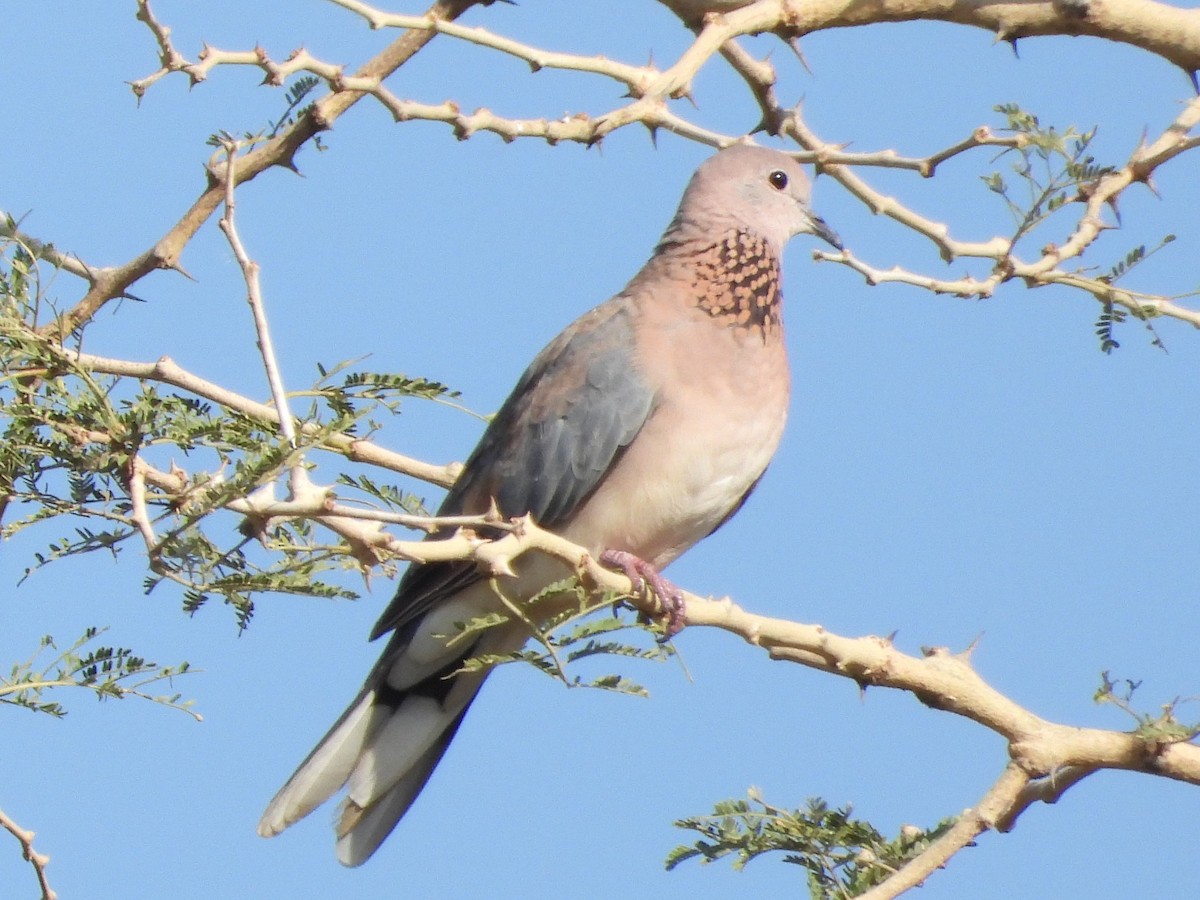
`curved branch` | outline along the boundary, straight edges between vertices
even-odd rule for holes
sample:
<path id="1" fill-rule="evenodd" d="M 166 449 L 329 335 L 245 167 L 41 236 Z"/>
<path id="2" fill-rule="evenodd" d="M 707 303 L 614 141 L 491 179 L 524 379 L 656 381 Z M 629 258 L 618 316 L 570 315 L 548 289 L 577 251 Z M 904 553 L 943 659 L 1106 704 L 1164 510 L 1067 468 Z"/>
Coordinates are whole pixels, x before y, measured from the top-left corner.
<path id="1" fill-rule="evenodd" d="M 919 658 L 900 652 L 889 639 L 877 637 L 849 638 L 832 634 L 820 626 L 751 614 L 727 598 L 716 600 L 685 593 L 686 625 L 720 628 L 766 650 L 772 658 L 791 661 L 853 680 L 863 686 L 877 686 L 907 691 L 932 708 L 948 711 L 976 722 L 1006 738 L 1013 761 L 1030 776 L 1047 776 L 1071 767 L 1138 771 L 1200 785 L 1200 747 L 1187 742 L 1164 742 L 1129 733 L 1061 725 L 1038 717 L 988 685 L 970 665 L 968 652 L 955 654 L 944 648 L 932 648 Z M 515 521 L 515 531 L 495 541 L 479 543 L 470 556 L 489 573 L 507 573 L 516 557 L 533 549 L 554 556 L 578 570 L 589 584 L 608 590 L 630 592 L 629 579 L 602 567 L 583 549 L 538 527 L 526 517 Z M 649 615 L 660 612 L 657 600 L 634 600 Z"/>
<path id="2" fill-rule="evenodd" d="M 443 18 L 397 14 L 380 10 L 360 0 L 328 0 L 366 19 L 372 29 L 391 28 L 426 30 L 441 34 L 512 56 L 527 63 L 534 72 L 547 68 L 585 72 L 613 78 L 635 93 L 645 93 L 646 87 L 659 73 L 656 67 L 627 65 L 601 56 L 585 56 L 542 49 L 496 34 L 480 27 L 463 26 Z"/>
<path id="3" fill-rule="evenodd" d="M 993 2 L 989 0 L 875 0 L 865 3 L 854 0 L 760 0 L 756 4 L 734 0 L 662 0 L 686 22 L 697 22 L 697 8 L 732 9 L 723 16 L 713 12 L 702 20 L 721 29 L 726 40 L 737 35 L 774 32 L 792 39 L 825 29 L 925 20 L 949 22 L 988 30 L 1002 40 L 1014 42 L 1027 36 L 1086 35 L 1131 45 L 1164 58 L 1193 76 L 1200 67 L 1200 10 L 1182 9 L 1152 0 L 1023 0 L 1019 2 Z"/>
<path id="4" fill-rule="evenodd" d="M 128 377 L 172 385 L 246 416 L 277 426 L 280 417 L 273 405 L 258 402 L 202 378 L 182 368 L 167 356 L 149 363 L 108 358 L 67 349 L 63 351 L 69 359 L 86 369 L 102 374 Z M 437 466 L 388 450 L 356 436 L 342 433 L 330 435 L 324 439 L 321 445 L 354 461 L 375 465 L 444 487 L 450 487 L 461 469 L 459 463 Z M 318 427 L 311 424 L 301 424 L 301 434 L 312 435 L 318 432 Z"/>
<path id="5" fill-rule="evenodd" d="M 1018 3 L 996 3 L 989 0 L 879 0 L 866 4 L 843 0 L 785 0 L 783 30 L 798 37 L 813 30 L 920 20 L 933 20 L 977 27 L 995 34 L 998 40 L 1013 42 L 1025 37 L 1062 35 L 1075 36 L 1085 35 L 1132 45 L 1170 61 L 1193 76 L 1200 67 L 1200 10 L 1178 8 L 1152 0 L 1024 0 Z"/>
<path id="6" fill-rule="evenodd" d="M 1061 725 L 1035 715 L 989 685 L 970 665 L 970 650 L 955 654 L 944 648 L 931 648 L 918 658 L 899 651 L 888 638 L 838 636 L 817 625 L 751 614 L 728 598 L 707 599 L 684 591 L 686 625 L 712 627 L 729 632 L 764 650 L 774 659 L 791 661 L 854 681 L 862 687 L 875 686 L 906 691 L 931 708 L 948 711 L 983 725 L 1006 739 L 1013 764 L 1024 774 L 1013 792 L 1007 787 L 996 795 L 1009 798 L 1004 804 L 981 803 L 987 828 L 998 822 L 1011 826 L 1017 812 L 1036 800 L 1058 796 L 1041 788 L 1032 793 L 1024 790 L 1025 781 L 1065 773 L 1082 772 L 1063 776 L 1072 784 L 1091 771 L 1110 769 L 1137 771 L 1200 785 L 1200 747 L 1185 741 L 1166 741 L 1125 732 Z M 486 540 L 473 531 L 460 531 L 445 539 L 414 542 L 389 539 L 388 550 L 417 561 L 472 560 L 489 576 L 513 574 L 513 562 L 525 553 L 539 552 L 557 559 L 578 573 L 590 588 L 626 594 L 648 616 L 663 613 L 657 598 L 632 594 L 630 579 L 599 564 L 584 548 L 539 527 L 527 516 L 510 520 L 508 533 L 494 540 Z M 355 511 L 342 509 L 338 512 L 352 518 Z M 1016 783 L 1001 779 L 1010 788 Z"/>
<path id="7" fill-rule="evenodd" d="M 379 11 L 358 0 L 332 0 L 378 27 L 389 25 L 410 29 L 352 76 L 299 50 L 283 65 L 270 62 L 263 51 L 228 52 L 207 48 L 199 63 L 189 63 L 171 46 L 169 30 L 155 19 L 147 0 L 139 0 L 138 18 L 145 22 L 159 45 L 161 70 L 133 85 L 136 94 L 170 71 L 183 71 L 201 79 L 215 65 L 226 63 L 260 65 L 274 83 L 300 68 L 316 72 L 330 82 L 333 92 L 316 102 L 306 115 L 242 159 L 236 176 L 239 184 L 276 165 L 292 167 L 296 151 L 365 95 L 378 96 L 398 119 L 427 117 L 451 122 L 460 138 L 486 128 L 507 138 L 532 134 L 553 142 L 566 139 L 594 143 L 616 129 L 639 121 L 652 130 L 662 127 L 717 147 L 733 140 L 680 118 L 665 107 L 667 99 L 689 96 L 693 77 L 719 51 L 739 67 L 735 36 L 769 31 L 792 38 L 826 28 L 923 19 L 941 20 L 987 28 L 1007 40 L 1041 34 L 1090 34 L 1137 45 L 1193 72 L 1200 67 L 1200 11 L 1179 9 L 1149 0 L 1033 0 L 1018 4 L 997 4 L 972 0 L 881 0 L 868 4 L 836 0 L 769 0 L 699 4 L 690 0 L 669 0 L 686 21 L 696 23 L 698 7 L 733 8 L 725 15 L 709 14 L 696 26 L 697 38 L 667 71 L 541 50 L 477 29 L 453 25 L 451 21 L 479 0 L 440 0 L 423 17 L 399 16 Z M 484 109 L 465 117 L 454 104 L 431 107 L 396 99 L 385 91 L 381 82 L 440 32 L 523 59 L 535 69 L 545 66 L 571 68 L 611 77 L 629 87 L 636 100 L 600 117 L 551 121 L 500 119 Z M 124 294 L 132 284 L 156 268 L 178 268 L 183 247 L 216 209 L 225 193 L 220 173 L 210 166 L 208 186 L 183 217 L 148 250 L 121 266 L 96 269 L 61 260 L 89 282 L 89 289 L 77 305 L 42 330 L 60 340 L 90 319 L 105 303 Z M 1001 237 L 984 242 L 952 241 L 945 225 L 925 218 L 877 192 L 843 167 L 854 160 L 840 157 L 840 150 L 816 140 L 793 113 L 781 128 L 816 155 L 815 160 L 875 212 L 882 212 L 935 241 L 946 260 L 958 256 L 1005 257 L 1012 246 Z M 1016 277 L 1037 276 L 1053 269 L 1058 259 L 1078 252 L 1099 233 L 1090 208 L 1072 242 L 1056 256 L 1017 266 Z M 740 71 L 767 93 L 760 96 L 768 126 L 775 130 L 771 68 L 741 55 Z M 1180 141 L 1159 159 L 1148 153 L 1138 162 L 1150 170 L 1168 157 L 1198 145 L 1194 138 Z M 922 174 L 930 174 L 939 162 L 962 149 L 955 146 L 920 163 Z M 1132 180 L 1144 180 L 1142 171 L 1131 171 Z"/>
<path id="8" fill-rule="evenodd" d="M 89 289 L 76 305 L 42 330 L 48 335 L 61 341 L 92 318 L 106 303 L 122 295 L 134 283 L 155 269 L 166 268 L 178 269 L 180 257 L 185 246 L 224 200 L 226 191 L 219 174 L 209 168 L 207 186 L 186 212 L 153 246 L 123 265 L 94 270 Z M 357 90 L 330 94 L 316 102 L 309 112 L 272 139 L 240 158 L 236 177 L 238 185 L 247 182 L 268 169 L 278 166 L 293 168 L 295 153 L 319 132 L 328 129 L 337 118 L 365 95 Z M 431 31 L 408 31 L 363 66 L 357 76 L 369 78 L 384 78 L 409 60 L 436 35 Z M 455 19 L 479 0 L 438 0 L 426 14 L 443 19 Z M 149 15 L 149 0 L 139 0 L 139 11 Z"/>
<path id="9" fill-rule="evenodd" d="M 1000 284 L 1018 277 L 1031 286 L 1058 284 L 1083 290 L 1101 301 L 1121 306 L 1143 319 L 1158 316 L 1180 319 L 1200 328 L 1200 312 L 1179 305 L 1170 297 L 1121 289 L 1105 281 L 1058 268 L 1063 261 L 1078 257 L 1110 227 L 1103 219 L 1104 209 L 1115 205 L 1121 193 L 1136 183 L 1150 184 L 1157 168 L 1200 145 L 1200 137 L 1191 133 L 1200 125 L 1200 96 L 1189 102 L 1175 120 L 1151 143 L 1140 146 L 1122 167 L 1102 176 L 1082 199 L 1085 207 L 1074 230 L 1061 245 L 1047 245 L 1038 259 L 1028 263 L 1012 255 L 1012 240 L 996 237 L 986 244 L 970 244 L 950 239 L 948 226 L 922 218 L 893 199 L 879 194 L 856 174 L 837 163 L 824 161 L 823 153 L 828 146 L 809 129 L 795 110 L 787 116 L 783 126 L 801 145 L 817 153 L 822 168 L 877 212 L 882 212 L 934 240 L 946 261 L 959 256 L 981 256 L 996 259 L 998 267 L 982 281 L 968 275 L 954 280 L 916 274 L 895 266 L 888 270 L 879 270 L 857 259 L 851 252 L 814 252 L 814 258 L 846 265 L 860 273 L 869 284 L 898 281 L 936 292 L 967 296 L 990 297 Z"/>
<path id="10" fill-rule="evenodd" d="M 782 123 L 781 132 L 795 139 L 798 144 L 815 155 L 815 160 L 820 170 L 830 175 L 867 206 L 874 214 L 883 214 L 931 240 L 938 248 L 942 258 L 948 261 L 958 257 L 1002 258 L 1010 252 L 1012 244 L 1011 240 L 997 236 L 985 241 L 963 241 L 952 238 L 945 224 L 927 218 L 905 206 L 895 198 L 878 192 L 849 168 L 833 161 L 830 154 L 838 148 L 823 141 L 807 125 L 800 116 L 798 110 L 793 110 Z"/>
<path id="11" fill-rule="evenodd" d="M 999 832 L 1008 832 L 1014 827 L 1019 816 L 1032 804 L 1039 801 L 1048 804 L 1054 804 L 1070 787 L 1099 770 L 1094 767 L 1082 766 L 1066 766 L 1045 777 L 1029 781 L 994 825 Z"/>
<path id="12" fill-rule="evenodd" d="M 997 828 L 998 819 L 1017 802 L 1031 777 L 1016 764 L 1010 762 L 1000 777 L 975 807 L 963 813 L 952 827 L 918 856 L 910 861 L 882 883 L 858 896 L 858 900 L 889 900 L 914 887 L 918 887 L 938 869 L 944 867 L 953 855 L 971 844 L 974 839 L 984 832 Z"/>
<path id="13" fill-rule="evenodd" d="M 1021 146 L 1022 136 L 995 136 L 984 126 L 959 143 L 923 158 L 903 158 L 891 151 L 851 155 L 819 139 L 804 122 L 798 109 L 784 113 L 774 98 L 774 66 L 749 56 L 732 38 L 770 30 L 786 38 L 844 24 L 929 18 L 976 24 L 1004 23 L 999 33 L 1011 38 L 1030 22 L 1038 22 L 1036 33 L 1088 33 L 1067 28 L 1085 19 L 1096 32 L 1117 39 L 1128 12 L 1178 18 L 1200 29 L 1200 15 L 1145 0 L 1113 0 L 1098 11 L 1081 0 L 1069 9 L 1064 2 L 995 5 L 972 2 L 919 2 L 891 0 L 865 7 L 838 2 L 797 3 L 790 0 L 701 4 L 685 0 L 670 3 L 698 35 L 669 69 L 627 65 L 598 56 L 589 57 L 548 51 L 450 21 L 472 2 L 445 0 L 423 17 L 385 13 L 357 0 L 331 0 L 365 19 L 373 28 L 396 27 L 410 29 L 352 77 L 300 49 L 282 64 L 273 62 L 264 51 L 221 51 L 207 46 L 197 63 L 188 63 L 171 45 L 168 30 L 154 19 L 147 0 L 141 0 L 139 14 L 159 42 L 162 70 L 134 85 L 136 93 L 168 71 L 181 71 L 198 81 L 219 64 L 258 65 L 276 85 L 296 71 L 310 71 L 325 79 L 331 90 L 299 122 L 239 161 L 239 182 L 272 165 L 291 165 L 295 150 L 365 95 L 375 97 L 399 121 L 422 119 L 447 122 L 461 140 L 479 131 L 493 131 L 506 140 L 535 136 L 553 144 L 566 139 L 591 144 L 625 125 L 641 124 L 653 132 L 661 127 L 701 143 L 723 147 L 738 138 L 708 130 L 673 113 L 667 101 L 689 95 L 692 78 L 719 51 L 749 84 L 762 110 L 764 129 L 793 137 L 808 152 L 796 155 L 829 173 L 863 203 L 933 241 L 945 261 L 964 256 L 993 259 L 999 264 L 990 277 L 951 280 L 869 268 L 846 254 L 836 260 L 853 266 L 871 282 L 894 280 L 961 295 L 990 296 L 1002 282 L 1019 277 L 1031 284 L 1057 283 L 1083 289 L 1105 303 L 1123 306 L 1140 316 L 1165 315 L 1195 323 L 1200 315 L 1163 297 L 1139 295 L 1056 268 L 1062 260 L 1079 255 L 1106 227 L 1099 213 L 1133 182 L 1148 182 L 1156 166 L 1200 145 L 1200 138 L 1189 136 L 1198 113 L 1194 102 L 1154 144 L 1140 149 L 1125 168 L 1102 179 L 1088 198 L 1076 230 L 1061 247 L 1050 247 L 1032 263 L 1012 258 L 1013 239 L 997 236 L 983 242 L 953 239 L 946 224 L 931 220 L 870 186 L 847 166 L 872 165 L 914 169 L 928 178 L 944 160 L 982 145 Z M 396 97 L 383 84 L 383 79 L 435 34 L 443 34 L 522 59 L 535 70 L 549 66 L 607 76 L 626 86 L 635 100 L 600 116 L 575 115 L 556 120 L 504 118 L 482 108 L 465 115 L 454 101 L 432 106 Z M 123 267 L 82 270 L 91 287 L 82 302 L 45 330 L 61 339 L 154 267 L 177 267 L 182 248 L 223 197 L 222 171 L 210 164 L 210 186 L 187 214 L 153 249 Z M 1190 48 L 1190 30 L 1172 32 L 1175 42 Z M 731 10 L 726 14 L 695 15 L 703 5 Z"/>
<path id="14" fill-rule="evenodd" d="M 17 839 L 21 845 L 24 859 L 30 862 L 35 872 L 41 894 L 42 900 L 57 900 L 58 894 L 50 887 L 46 874 L 46 868 L 50 860 L 49 856 L 36 851 L 32 844 L 35 833 L 22 828 L 0 809 L 0 825 Z"/>
<path id="15" fill-rule="evenodd" d="M 907 690 L 929 707 L 945 710 L 977 722 L 1007 738 L 1013 759 L 1032 775 L 1048 775 L 1070 765 L 1142 771 L 1200 785 L 1200 748 L 1190 744 L 1155 745 L 1132 734 L 1059 725 L 1034 715 L 993 689 L 969 666 L 969 654 L 953 654 L 944 648 L 934 648 L 921 659 L 901 653 L 887 639 L 875 637 L 847 638 L 828 633 L 823 627 L 752 615 L 728 600 L 693 603 L 688 597 L 687 623 L 721 628 L 767 650 L 773 658 L 786 659 L 852 679 L 861 684 Z"/>

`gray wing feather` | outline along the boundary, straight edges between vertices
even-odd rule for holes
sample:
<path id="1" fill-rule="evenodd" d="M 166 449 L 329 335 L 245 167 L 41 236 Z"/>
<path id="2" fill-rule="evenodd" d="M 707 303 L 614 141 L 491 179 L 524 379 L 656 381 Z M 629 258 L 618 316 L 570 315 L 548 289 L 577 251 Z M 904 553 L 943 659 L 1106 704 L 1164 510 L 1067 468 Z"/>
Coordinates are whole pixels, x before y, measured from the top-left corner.
<path id="1" fill-rule="evenodd" d="M 632 313 L 625 298 L 619 296 L 582 316 L 536 357 L 488 427 L 438 511 L 443 515 L 486 512 L 493 499 L 505 518 L 529 514 L 542 526 L 553 529 L 565 522 L 598 487 L 653 412 L 654 396 L 633 361 Z M 440 600 L 481 579 L 476 566 L 461 563 L 412 564 L 401 580 L 396 596 L 373 628 L 372 639 L 417 619 Z"/>

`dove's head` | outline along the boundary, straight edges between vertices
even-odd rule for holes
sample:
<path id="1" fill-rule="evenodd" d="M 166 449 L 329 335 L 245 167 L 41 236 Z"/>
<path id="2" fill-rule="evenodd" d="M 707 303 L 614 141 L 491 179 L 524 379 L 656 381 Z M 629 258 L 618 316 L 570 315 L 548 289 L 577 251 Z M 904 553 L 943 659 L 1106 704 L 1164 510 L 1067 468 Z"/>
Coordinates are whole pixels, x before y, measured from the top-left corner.
<path id="1" fill-rule="evenodd" d="M 811 184 L 800 166 L 791 156 L 771 149 L 739 144 L 718 152 L 699 167 L 685 191 L 675 224 L 703 230 L 722 229 L 731 226 L 752 231 L 768 241 L 778 255 L 788 239 L 797 234 L 813 234 L 841 250 L 841 243 L 837 235 L 810 207 Z"/>

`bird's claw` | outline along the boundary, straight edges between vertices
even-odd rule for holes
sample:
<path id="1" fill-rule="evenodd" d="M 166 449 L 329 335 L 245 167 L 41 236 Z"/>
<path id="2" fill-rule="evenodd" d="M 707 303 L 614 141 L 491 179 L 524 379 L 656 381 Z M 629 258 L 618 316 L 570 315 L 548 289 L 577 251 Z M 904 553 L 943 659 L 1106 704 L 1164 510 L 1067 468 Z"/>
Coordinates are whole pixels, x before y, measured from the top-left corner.
<path id="1" fill-rule="evenodd" d="M 598 559 L 602 565 L 620 570 L 629 580 L 635 593 L 646 590 L 658 600 L 663 610 L 664 634 L 659 640 L 663 644 L 680 632 L 686 624 L 686 605 L 682 590 L 661 575 L 652 564 L 629 552 L 620 550 L 605 550 Z"/>

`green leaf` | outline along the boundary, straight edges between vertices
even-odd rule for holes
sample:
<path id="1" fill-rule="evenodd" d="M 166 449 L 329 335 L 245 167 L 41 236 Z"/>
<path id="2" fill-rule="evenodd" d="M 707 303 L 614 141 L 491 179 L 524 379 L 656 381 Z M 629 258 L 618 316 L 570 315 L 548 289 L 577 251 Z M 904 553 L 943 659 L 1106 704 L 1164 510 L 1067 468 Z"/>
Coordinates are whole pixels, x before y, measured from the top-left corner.
<path id="1" fill-rule="evenodd" d="M 145 692 L 148 686 L 165 682 L 172 683 L 174 678 L 193 671 L 186 661 L 172 667 L 165 667 L 149 661 L 127 648 L 101 646 L 82 651 L 107 629 L 90 627 L 69 647 L 50 659 L 43 658 L 47 651 L 58 650 L 52 637 L 47 635 L 42 638 L 36 651 L 28 660 L 14 664 L 8 677 L 0 679 L 0 702 L 56 717 L 66 716 L 66 710 L 59 701 L 45 699 L 46 693 L 72 687 L 90 690 L 100 700 L 136 697 L 186 712 L 198 721 L 202 718 L 191 709 L 193 701 L 180 699 L 180 694 L 154 695 Z"/>
<path id="2" fill-rule="evenodd" d="M 784 862 L 805 868 L 812 897 L 831 900 L 855 896 L 884 881 L 907 862 L 916 857 L 955 823 L 947 818 L 929 831 L 906 825 L 897 837 L 889 840 L 870 823 L 852 818 L 852 808 L 833 809 L 821 798 L 810 798 L 804 808 L 789 810 L 769 805 L 753 787 L 748 793 L 748 800 L 724 800 L 714 805 L 713 814 L 678 820 L 676 826 L 700 834 L 692 844 L 678 846 L 668 853 L 664 863 L 668 871 L 693 858 L 705 863 L 728 857 L 738 871 L 751 861 L 767 853 L 782 852 Z"/>

